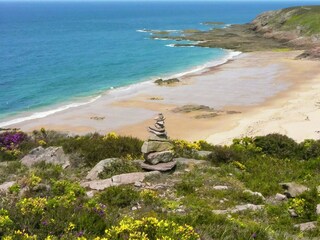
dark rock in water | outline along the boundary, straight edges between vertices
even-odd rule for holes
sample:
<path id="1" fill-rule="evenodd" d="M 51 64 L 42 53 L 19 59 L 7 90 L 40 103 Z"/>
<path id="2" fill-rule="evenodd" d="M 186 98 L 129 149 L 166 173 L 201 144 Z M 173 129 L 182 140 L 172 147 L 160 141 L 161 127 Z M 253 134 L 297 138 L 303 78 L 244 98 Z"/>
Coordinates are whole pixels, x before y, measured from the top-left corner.
<path id="1" fill-rule="evenodd" d="M 141 166 L 142 169 L 153 171 L 161 171 L 159 172 L 169 171 L 173 169 L 176 165 L 176 161 L 172 161 L 164 163 L 159 163 L 155 165 L 151 165 L 146 163 L 142 163 Z"/>
<path id="2" fill-rule="evenodd" d="M 297 55 L 297 59 L 307 59 L 316 60 L 320 60 L 320 47 L 315 47 L 317 48 L 314 48 L 307 50 L 303 53 L 298 56 Z"/>
<path id="3" fill-rule="evenodd" d="M 180 82 L 181 81 L 177 78 L 171 78 L 173 79 L 162 80 L 164 79 L 159 79 L 154 82 L 160 86 L 168 85 L 173 84 Z"/>
<path id="4" fill-rule="evenodd" d="M 203 114 L 195 116 L 196 119 L 204 119 L 213 118 L 217 116 L 219 116 L 219 114 L 215 113 L 210 113 L 206 114 Z"/>
<path id="5" fill-rule="evenodd" d="M 29 167 L 35 164 L 43 161 L 46 163 L 50 163 L 60 165 L 64 168 L 68 167 L 70 165 L 69 158 L 64 152 L 62 148 L 63 147 L 49 147 L 45 149 L 44 148 L 40 146 L 30 151 L 30 153 L 21 159 L 21 163 Z"/>
<path id="6" fill-rule="evenodd" d="M 162 152 L 157 152 L 146 154 L 145 157 L 146 162 L 153 165 L 160 163 L 165 163 L 170 162 L 173 158 L 174 154 L 173 151 L 160 151 Z"/>
<path id="7" fill-rule="evenodd" d="M 210 106 L 200 105 L 183 105 L 185 106 L 178 107 L 173 109 L 172 112 L 177 113 L 187 113 L 197 111 L 201 111 L 212 112 L 216 111 L 214 109 L 209 107 Z"/>

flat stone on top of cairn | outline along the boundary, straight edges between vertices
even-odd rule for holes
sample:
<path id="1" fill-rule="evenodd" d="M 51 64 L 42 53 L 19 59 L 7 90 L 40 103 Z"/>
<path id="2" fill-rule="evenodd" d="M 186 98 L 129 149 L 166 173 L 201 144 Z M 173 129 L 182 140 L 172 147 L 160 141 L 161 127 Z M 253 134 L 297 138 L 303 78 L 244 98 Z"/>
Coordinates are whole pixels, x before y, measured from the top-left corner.
<path id="1" fill-rule="evenodd" d="M 162 113 L 159 113 L 157 117 L 155 118 L 156 122 L 153 127 L 149 127 L 148 130 L 151 134 L 146 142 L 145 141 L 142 147 L 142 152 L 144 155 L 145 163 L 141 165 L 144 169 L 151 170 L 154 168 L 159 168 L 156 166 L 151 165 L 161 164 L 165 163 L 172 162 L 171 164 L 166 164 L 166 167 L 170 166 L 172 170 L 176 163 L 172 161 L 174 155 L 173 146 L 168 139 L 167 133 L 165 129 L 165 118 Z M 166 171 L 171 169 L 164 168 L 166 169 Z"/>

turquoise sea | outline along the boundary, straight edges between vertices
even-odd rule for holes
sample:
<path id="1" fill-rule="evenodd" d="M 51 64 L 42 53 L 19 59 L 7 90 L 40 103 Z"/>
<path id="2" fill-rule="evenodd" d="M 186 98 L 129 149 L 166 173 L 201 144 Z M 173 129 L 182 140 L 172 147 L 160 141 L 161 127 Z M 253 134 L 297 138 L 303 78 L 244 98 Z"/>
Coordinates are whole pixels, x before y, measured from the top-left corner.
<path id="1" fill-rule="evenodd" d="M 207 62 L 224 58 L 229 53 L 222 49 L 195 48 L 185 47 L 172 47 L 173 41 L 151 40 L 150 35 L 145 29 L 178 31 L 184 29 L 210 29 L 200 23 L 208 21 L 220 21 L 228 24 L 249 22 L 258 14 L 264 11 L 298 5 L 319 4 L 319 2 L 298 1 L 268 2 L 226 2 L 221 2 L 0 2 L 0 123 L 9 118 L 14 118 L 18 115 L 44 111 L 59 105 L 76 106 L 76 103 L 90 100 L 109 89 L 189 71 L 202 68 Z"/>

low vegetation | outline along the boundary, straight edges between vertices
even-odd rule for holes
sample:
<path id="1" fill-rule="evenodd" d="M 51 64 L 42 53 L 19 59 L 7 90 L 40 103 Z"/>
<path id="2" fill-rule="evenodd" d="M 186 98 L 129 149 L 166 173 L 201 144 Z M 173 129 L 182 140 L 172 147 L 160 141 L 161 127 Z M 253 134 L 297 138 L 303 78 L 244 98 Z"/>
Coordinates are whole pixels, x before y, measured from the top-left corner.
<path id="1" fill-rule="evenodd" d="M 185 157 L 205 160 L 204 164 L 179 164 L 174 173 L 164 173 L 157 177 L 150 177 L 140 185 L 113 186 L 92 195 L 86 193 L 89 191 L 80 185 L 86 173 L 99 161 L 111 157 L 116 157 L 120 160 L 112 164 L 99 175 L 103 179 L 119 173 L 141 171 L 135 164 L 134 160 L 141 159 L 141 140 L 135 138 L 119 136 L 113 133 L 104 136 L 97 134 L 82 136 L 71 136 L 42 129 L 30 135 L 15 131 L 1 133 L 1 155 L 0 182 L 14 181 L 7 191 L 2 191 L 0 201 L 0 235 L 1 239 L 120 239 L 237 239 L 316 239 L 320 237 L 320 227 L 318 223 L 314 229 L 302 232 L 294 225 L 307 222 L 320 222 L 320 218 L 315 211 L 320 201 L 318 189 L 320 178 L 320 140 L 308 140 L 298 143 L 284 135 L 274 134 L 253 138 L 235 139 L 231 146 L 214 146 L 204 141 L 190 142 L 179 140 L 172 140 L 177 157 Z M 19 160 L 32 149 L 40 146 L 45 147 L 54 146 L 62 146 L 65 152 L 72 156 L 72 165 L 64 170 L 61 166 L 41 162 L 30 167 L 23 166 Z M 275 200 L 275 195 L 284 191 L 278 183 L 293 182 L 306 186 L 308 190 L 298 196 L 282 201 Z M 233 211 L 238 205 L 254 204 L 263 207 L 256 210 Z M 210 154 L 199 156 L 199 151 L 209 151 Z M 296 213 L 295 217 L 291 216 L 289 210 Z M 228 212 L 221 214 L 221 209 Z"/>

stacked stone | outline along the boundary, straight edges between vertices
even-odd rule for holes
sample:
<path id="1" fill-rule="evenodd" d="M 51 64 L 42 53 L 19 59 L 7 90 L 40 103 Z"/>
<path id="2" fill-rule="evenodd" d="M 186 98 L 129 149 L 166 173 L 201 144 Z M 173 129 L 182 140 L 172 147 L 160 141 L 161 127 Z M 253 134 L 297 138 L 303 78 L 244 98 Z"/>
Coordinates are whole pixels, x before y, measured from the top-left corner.
<path id="1" fill-rule="evenodd" d="M 145 162 L 148 164 L 155 165 L 161 163 L 166 163 L 172 161 L 174 155 L 173 146 L 169 141 L 167 135 L 164 124 L 165 119 L 162 113 L 161 113 L 155 118 L 156 122 L 153 127 L 149 127 L 148 130 L 151 134 L 148 140 L 144 142 L 143 146 L 142 147 L 142 152 L 144 155 Z"/>

